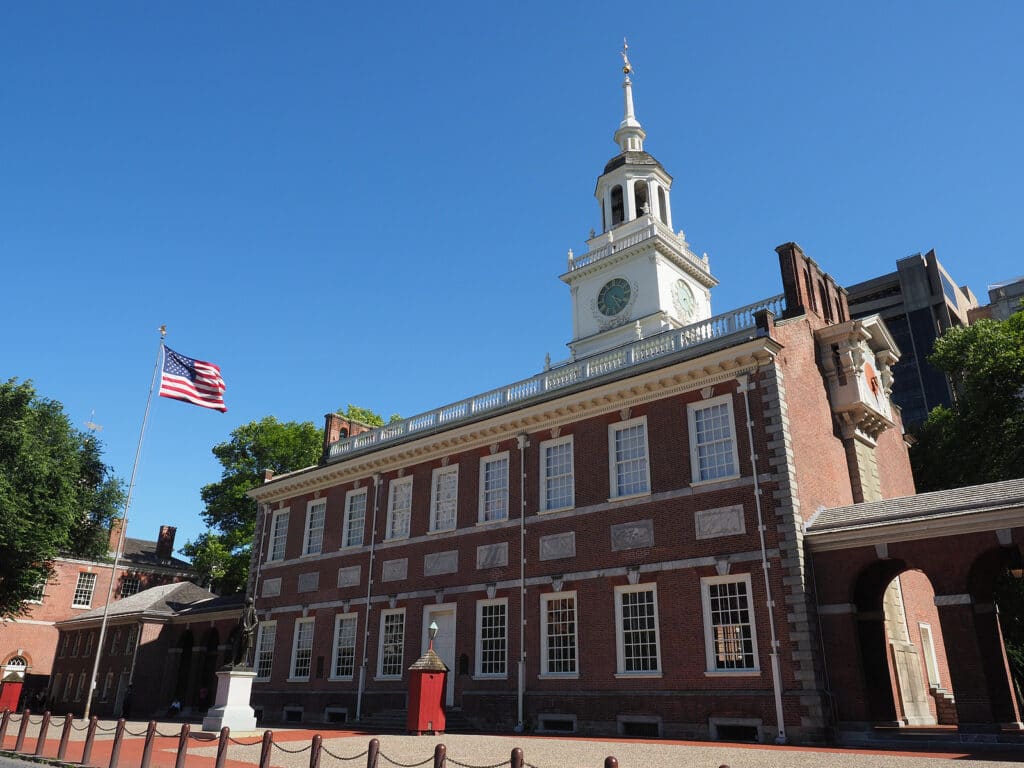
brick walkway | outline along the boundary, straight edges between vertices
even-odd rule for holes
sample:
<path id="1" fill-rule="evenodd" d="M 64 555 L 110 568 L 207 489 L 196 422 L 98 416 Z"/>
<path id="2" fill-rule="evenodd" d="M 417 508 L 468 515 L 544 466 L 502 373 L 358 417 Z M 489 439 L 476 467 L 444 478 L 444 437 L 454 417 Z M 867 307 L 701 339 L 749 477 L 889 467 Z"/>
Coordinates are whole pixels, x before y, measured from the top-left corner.
<path id="1" fill-rule="evenodd" d="M 393 768 L 398 764 L 431 763 L 435 743 L 445 743 L 450 765 L 489 766 L 508 761 L 512 748 L 522 748 L 526 762 L 536 768 L 603 768 L 605 756 L 616 756 L 621 768 L 677 768 L 681 766 L 747 768 L 814 768 L 825 766 L 844 768 L 960 768 L 960 760 L 981 760 L 988 766 L 1024 764 L 1024 752 L 1000 752 L 989 750 L 942 752 L 919 752 L 723 744 L 661 740 L 560 738 L 552 737 L 447 734 L 439 737 L 425 736 L 381 735 L 378 768 Z M 277 768 L 308 768 L 312 736 L 319 732 L 323 738 L 322 768 L 363 768 L 370 735 L 354 731 L 330 730 L 275 729 L 271 765 Z M 258 764 L 263 732 L 231 735 L 225 768 L 251 768 Z M 181 723 L 161 723 L 154 746 L 150 768 L 174 768 Z M 218 742 L 215 736 L 198 732 L 189 740 L 187 768 L 214 768 Z M 136 768 L 141 764 L 144 737 L 146 722 L 130 722 L 122 744 L 119 768 Z M 113 731 L 98 731 L 89 765 L 108 768 L 113 744 Z M 57 753 L 63 720 L 53 720 L 42 754 L 51 760 Z M 85 729 L 73 731 L 65 762 L 81 763 Z M 30 725 L 23 752 L 35 752 L 39 725 Z M 12 750 L 16 741 L 18 724 L 11 722 L 2 749 Z M 113 721 L 102 721 L 100 727 L 113 729 Z M 75 721 L 76 728 L 84 725 L 83 721 Z"/>

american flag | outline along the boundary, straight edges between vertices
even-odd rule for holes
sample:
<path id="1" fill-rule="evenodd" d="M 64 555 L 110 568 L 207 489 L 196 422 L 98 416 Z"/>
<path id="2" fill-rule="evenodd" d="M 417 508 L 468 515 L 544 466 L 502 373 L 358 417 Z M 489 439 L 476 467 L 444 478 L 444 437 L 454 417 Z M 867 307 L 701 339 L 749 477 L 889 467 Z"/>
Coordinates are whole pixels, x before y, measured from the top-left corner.
<path id="1" fill-rule="evenodd" d="M 165 345 L 159 396 L 185 401 L 203 407 L 227 412 L 222 395 L 226 387 L 219 366 L 212 363 L 193 359 L 175 352 Z"/>

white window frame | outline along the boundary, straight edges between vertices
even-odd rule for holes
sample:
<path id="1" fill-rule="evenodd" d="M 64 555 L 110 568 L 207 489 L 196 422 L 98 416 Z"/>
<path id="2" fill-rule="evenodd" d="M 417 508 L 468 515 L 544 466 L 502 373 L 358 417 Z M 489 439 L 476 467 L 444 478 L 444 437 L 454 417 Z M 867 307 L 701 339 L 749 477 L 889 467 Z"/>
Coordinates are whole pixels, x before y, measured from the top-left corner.
<path id="1" fill-rule="evenodd" d="M 539 468 L 540 487 L 539 492 L 540 512 L 551 512 L 575 508 L 575 473 L 574 469 L 575 453 L 573 435 L 569 435 L 562 437 L 540 442 Z M 560 475 L 550 475 L 547 459 L 548 450 L 559 448 L 564 445 L 569 445 L 569 473 Z M 554 506 L 550 505 L 549 482 L 568 477 L 569 489 L 569 503 L 565 505 Z"/>
<path id="2" fill-rule="evenodd" d="M 72 601 L 72 608 L 90 608 L 92 598 L 94 594 L 97 580 L 97 574 L 85 571 L 79 572 Z M 88 582 L 88 587 L 86 587 L 84 582 Z M 84 596 L 85 603 L 82 601 Z"/>
<path id="3" fill-rule="evenodd" d="M 510 495 L 510 486 L 509 482 L 510 470 L 510 454 L 507 450 L 492 455 L 481 457 L 479 468 L 478 522 L 483 523 L 501 522 L 509 519 Z M 504 486 L 496 486 L 492 489 L 487 489 L 487 470 L 490 464 L 496 464 L 505 461 Z M 501 500 L 503 491 L 503 497 L 504 513 L 500 516 L 488 516 L 488 493 L 496 494 L 496 499 Z"/>
<path id="4" fill-rule="evenodd" d="M 274 511 L 272 515 L 268 543 L 267 562 L 283 561 L 286 557 L 288 530 L 290 519 L 290 508 L 282 508 Z M 278 542 L 281 543 L 278 549 Z"/>
<path id="5" fill-rule="evenodd" d="M 475 677 L 491 679 L 507 679 L 508 675 L 509 651 L 508 622 L 508 598 L 490 599 L 476 601 L 476 654 Z M 485 672 L 483 668 L 484 658 L 483 617 L 485 608 L 498 605 L 504 608 L 502 631 L 503 655 L 502 665 L 504 670 L 500 672 Z"/>
<path id="6" fill-rule="evenodd" d="M 297 619 L 294 624 L 292 649 L 289 670 L 288 682 L 305 682 L 309 681 L 312 668 L 313 647 L 315 638 L 315 617 Z M 296 675 L 296 665 L 299 659 L 299 645 L 305 625 L 311 627 L 309 634 L 309 669 L 305 675 Z"/>
<path id="7" fill-rule="evenodd" d="M 732 395 L 726 394 L 715 397 L 687 404 L 687 417 L 691 465 L 691 484 L 696 485 L 724 481 L 740 477 L 741 472 L 738 455 L 737 440 L 737 427 Z M 723 404 L 727 406 L 728 414 L 728 421 L 731 432 L 729 442 L 730 461 L 734 470 L 733 474 L 721 474 L 703 478 L 699 453 L 698 434 L 696 423 L 697 412 L 719 406 Z M 724 440 L 712 441 L 714 442 L 724 442 Z"/>
<path id="8" fill-rule="evenodd" d="M 540 677 L 546 677 L 572 679 L 578 679 L 580 671 L 579 626 L 579 607 L 578 596 L 576 590 L 547 593 L 540 595 L 540 615 L 541 643 L 540 654 L 541 658 Z M 573 632 L 572 639 L 574 671 L 550 671 L 549 654 L 548 602 L 570 598 L 573 602 Z"/>
<path id="9" fill-rule="evenodd" d="M 657 586 L 654 582 L 634 585 L 615 586 L 615 616 L 617 659 L 617 677 L 662 677 L 660 626 Z M 652 595 L 654 630 L 655 660 L 655 668 L 650 670 L 626 670 L 625 631 L 623 612 L 623 595 L 649 591 Z"/>
<path id="10" fill-rule="evenodd" d="M 388 509 L 386 522 L 387 526 L 385 534 L 385 540 L 405 539 L 410 536 L 411 528 L 413 481 L 413 475 L 392 479 L 389 484 L 389 492 Z M 396 505 L 399 496 L 408 493 L 408 506 L 400 509 Z M 401 519 L 396 520 L 396 512 L 404 517 L 404 526 Z"/>
<path id="11" fill-rule="evenodd" d="M 611 424 L 608 429 L 609 471 L 609 482 L 610 500 L 635 497 L 649 495 L 651 491 L 650 468 L 650 456 L 647 423 L 647 417 L 645 415 Z M 643 467 L 644 487 L 639 490 L 630 490 L 626 492 L 619 486 L 618 477 L 618 467 L 621 463 L 616 450 L 616 437 L 619 432 L 634 428 L 639 425 L 643 425 L 644 445 Z"/>
<path id="12" fill-rule="evenodd" d="M 141 578 L 137 576 L 132 576 L 124 575 L 121 579 L 121 583 L 119 591 L 119 598 L 123 599 L 132 595 L 136 594 L 141 591 L 142 583 Z"/>
<path id="13" fill-rule="evenodd" d="M 432 474 L 430 512 L 429 532 L 433 532 L 454 530 L 457 526 L 458 516 L 458 487 L 459 469 L 458 464 L 434 468 Z M 454 475 L 455 492 L 451 498 L 441 498 L 444 483 Z M 450 520 L 438 518 L 443 513 L 447 519 L 450 514 Z"/>
<path id="14" fill-rule="evenodd" d="M 33 587 L 33 591 L 30 597 L 26 598 L 24 602 L 34 604 L 41 604 L 45 595 L 45 588 L 47 584 L 47 579 L 43 578 Z"/>
<path id="15" fill-rule="evenodd" d="M 368 498 L 368 488 L 360 488 L 346 492 L 345 511 L 343 516 L 342 539 L 342 548 L 362 547 L 364 539 Z M 362 498 L 362 513 L 358 529 L 358 541 L 355 541 L 356 537 L 351 532 L 354 509 L 353 506 L 356 499 Z"/>
<path id="16" fill-rule="evenodd" d="M 323 551 L 323 540 L 326 523 L 327 509 L 326 499 L 313 499 L 307 503 L 303 540 L 303 546 L 302 557 L 308 557 L 318 555 Z M 315 526 L 314 515 L 319 513 L 319 524 Z"/>
<path id="17" fill-rule="evenodd" d="M 358 638 L 358 613 L 348 613 L 336 614 L 332 647 L 331 663 L 329 679 L 337 681 L 352 681 L 356 665 L 356 654 Z M 348 674 L 338 675 L 337 672 L 339 653 L 341 649 L 342 629 L 342 624 L 351 625 L 351 643 L 350 647 L 352 652 L 352 672 Z"/>
<path id="18" fill-rule="evenodd" d="M 701 591 L 706 657 L 706 676 L 748 676 L 760 674 L 756 620 L 750 573 L 724 576 L 705 577 L 701 578 Z M 753 667 L 741 667 L 719 668 L 716 663 L 716 646 L 710 599 L 710 586 L 725 583 L 744 583 L 746 587 L 747 604 L 753 660 Z"/>
<path id="19" fill-rule="evenodd" d="M 919 633 L 921 640 L 921 650 L 924 657 L 926 676 L 930 687 L 941 687 L 941 683 L 935 647 L 934 636 L 930 624 L 925 622 L 919 622 Z M 927 633 L 927 643 L 925 638 Z"/>
<path id="20" fill-rule="evenodd" d="M 377 680 L 397 680 L 402 678 L 404 670 L 404 650 L 407 632 L 406 608 L 383 609 L 380 619 L 380 629 L 378 639 L 378 649 Z M 384 674 L 384 660 L 385 628 L 388 616 L 402 615 L 402 637 L 401 642 L 402 652 L 398 664 L 399 674 Z"/>
<path id="21" fill-rule="evenodd" d="M 276 644 L 277 621 L 268 621 L 259 623 L 253 661 L 253 668 L 257 674 L 256 681 L 266 681 L 270 679 L 273 669 L 273 661 Z M 267 667 L 267 672 L 264 676 L 259 674 L 261 667 L 261 656 L 269 653 L 269 659 Z M 269 637 L 269 649 L 265 646 Z"/>

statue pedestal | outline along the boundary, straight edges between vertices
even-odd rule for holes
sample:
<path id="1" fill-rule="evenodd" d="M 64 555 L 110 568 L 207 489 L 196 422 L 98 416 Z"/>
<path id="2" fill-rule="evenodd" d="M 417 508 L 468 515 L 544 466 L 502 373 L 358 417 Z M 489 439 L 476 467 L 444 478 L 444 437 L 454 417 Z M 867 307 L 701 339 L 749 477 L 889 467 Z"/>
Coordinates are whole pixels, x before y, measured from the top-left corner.
<path id="1" fill-rule="evenodd" d="M 250 705 L 252 683 L 257 674 L 249 667 L 229 667 L 219 670 L 216 674 L 218 678 L 215 705 L 209 709 L 202 725 L 203 731 L 217 731 L 226 726 L 233 731 L 256 731 L 256 719 L 254 711 Z"/>

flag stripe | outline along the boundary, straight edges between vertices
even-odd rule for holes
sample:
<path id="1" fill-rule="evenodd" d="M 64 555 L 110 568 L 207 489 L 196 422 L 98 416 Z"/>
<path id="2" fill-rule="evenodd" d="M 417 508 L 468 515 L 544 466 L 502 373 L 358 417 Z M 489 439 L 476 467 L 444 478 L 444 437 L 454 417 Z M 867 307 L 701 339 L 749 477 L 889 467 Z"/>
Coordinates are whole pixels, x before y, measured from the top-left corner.
<path id="1" fill-rule="evenodd" d="M 202 407 L 219 410 L 223 412 L 227 410 L 222 396 L 226 388 L 219 366 L 209 362 L 192 359 L 178 353 L 165 346 L 159 393 L 160 396 L 191 403 Z"/>

